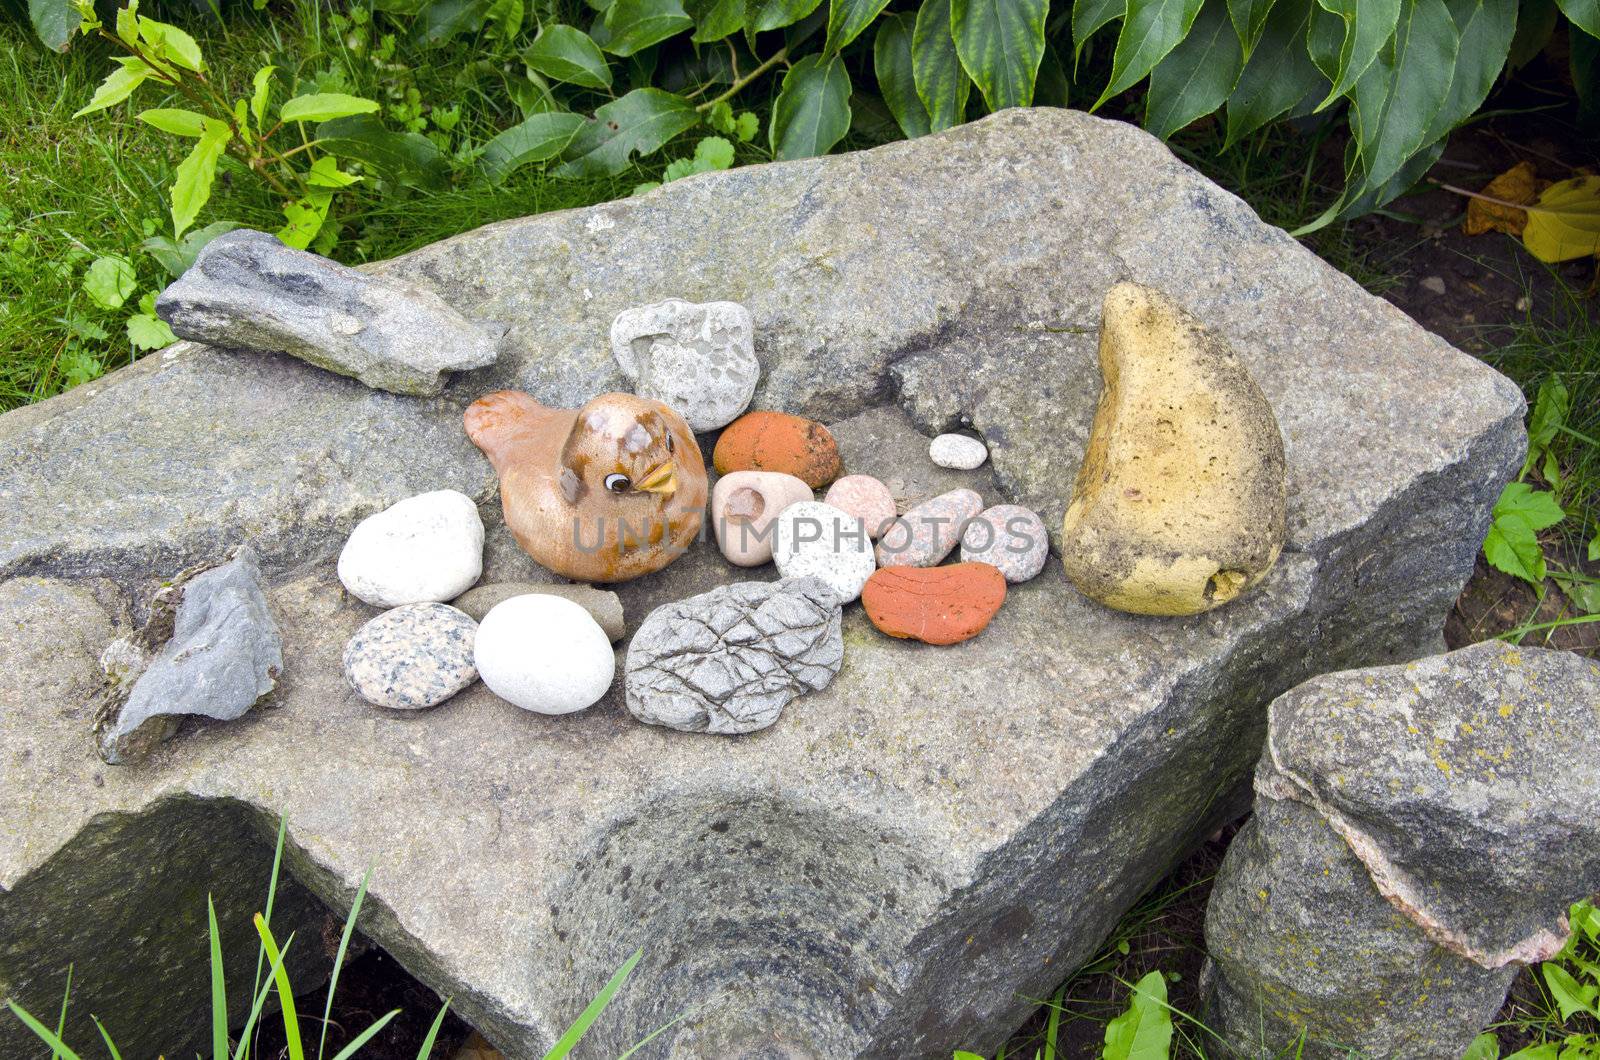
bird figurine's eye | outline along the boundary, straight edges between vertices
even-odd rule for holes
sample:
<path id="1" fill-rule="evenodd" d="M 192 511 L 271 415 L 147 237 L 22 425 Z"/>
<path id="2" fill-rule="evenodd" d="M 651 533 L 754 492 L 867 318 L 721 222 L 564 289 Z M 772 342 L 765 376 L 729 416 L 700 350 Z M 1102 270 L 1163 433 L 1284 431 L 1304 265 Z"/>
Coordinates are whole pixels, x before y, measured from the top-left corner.
<path id="1" fill-rule="evenodd" d="M 607 476 L 604 480 L 604 487 L 611 492 L 620 493 L 629 489 L 632 484 L 628 476 L 618 473 L 614 473 Z"/>
<path id="2" fill-rule="evenodd" d="M 675 450 L 675 445 L 673 436 L 669 434 L 666 439 L 666 447 L 669 453 L 673 453 Z"/>

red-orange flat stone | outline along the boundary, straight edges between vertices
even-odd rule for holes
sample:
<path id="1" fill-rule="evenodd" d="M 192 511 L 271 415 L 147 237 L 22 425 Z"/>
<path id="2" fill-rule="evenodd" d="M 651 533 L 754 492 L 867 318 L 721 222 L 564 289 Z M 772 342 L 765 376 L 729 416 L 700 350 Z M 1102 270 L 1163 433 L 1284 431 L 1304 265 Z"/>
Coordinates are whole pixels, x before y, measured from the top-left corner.
<path id="1" fill-rule="evenodd" d="M 713 451 L 713 463 L 719 475 L 744 470 L 780 472 L 798 477 L 815 489 L 825 486 L 843 473 L 843 465 L 835 439 L 824 425 L 806 418 L 772 411 L 757 411 L 742 416 L 724 429 Z"/>
<path id="2" fill-rule="evenodd" d="M 1000 571 L 988 563 L 966 562 L 940 567 L 891 567 L 878 569 L 867 582 L 861 597 L 867 616 L 879 630 L 893 637 L 916 639 L 935 645 L 955 644 L 978 635 L 998 611 L 1006 597 L 1007 583 Z"/>

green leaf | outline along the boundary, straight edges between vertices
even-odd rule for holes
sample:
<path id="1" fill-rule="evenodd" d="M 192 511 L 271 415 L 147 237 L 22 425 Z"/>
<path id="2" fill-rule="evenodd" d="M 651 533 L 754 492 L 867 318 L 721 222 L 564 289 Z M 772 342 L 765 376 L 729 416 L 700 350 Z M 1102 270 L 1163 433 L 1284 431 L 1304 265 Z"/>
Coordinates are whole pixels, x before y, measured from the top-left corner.
<path id="1" fill-rule="evenodd" d="M 1542 1043 L 1537 1045 L 1528 1047 L 1506 1057 L 1502 1060 L 1557 1060 L 1562 1047 L 1557 1043 Z"/>
<path id="2" fill-rule="evenodd" d="M 930 131 L 940 131 L 963 122 L 971 83 L 959 60 L 951 30 L 951 0 L 925 0 L 916 16 L 912 39 L 912 65 L 917 94 L 928 111 Z"/>
<path id="3" fill-rule="evenodd" d="M 1243 57 L 1238 37 L 1230 19 L 1225 0 L 1207 0 L 1188 35 L 1151 71 L 1144 126 L 1152 134 L 1164 139 L 1201 117 L 1214 111 L 1226 101 L 1242 69 Z"/>
<path id="4" fill-rule="evenodd" d="M 250 111 L 254 118 L 257 132 L 265 129 L 266 114 L 270 95 L 270 86 L 271 76 L 277 67 L 267 65 L 258 70 L 253 79 L 253 92 L 250 104 Z"/>
<path id="5" fill-rule="evenodd" d="M 1189 32 L 1201 8 L 1201 0 L 1128 0 L 1128 6 L 1116 47 L 1111 78 L 1092 110 L 1144 78 L 1156 64 L 1177 46 Z"/>
<path id="6" fill-rule="evenodd" d="M 1560 18 L 1560 13 L 1555 0 L 1523 0 L 1519 8 L 1516 29 L 1507 62 L 1512 71 L 1519 69 L 1541 53 L 1549 41 Z"/>
<path id="7" fill-rule="evenodd" d="M 1165 980 L 1160 971 L 1151 971 L 1134 985 L 1128 1009 L 1105 1025 L 1103 1060 L 1164 1060 L 1168 1057 L 1173 1030 L 1170 1014 L 1167 1007 L 1167 992 Z"/>
<path id="8" fill-rule="evenodd" d="M 283 243 L 291 248 L 303 250 L 309 246 L 323 227 L 332 198 L 332 191 L 313 191 L 308 196 L 285 203 L 282 210 L 287 222 L 276 234 Z"/>
<path id="9" fill-rule="evenodd" d="M 564 1060 L 611 1001 L 630 975 L 642 956 L 642 947 L 634 953 L 617 971 L 546 1055 L 544 1060 Z"/>
<path id="10" fill-rule="evenodd" d="M 82 22 L 82 17 L 71 0 L 29 0 L 28 8 L 30 21 L 37 37 L 46 47 L 57 52 L 65 52 Z"/>
<path id="11" fill-rule="evenodd" d="M 1049 106 L 1065 108 L 1069 105 L 1070 86 L 1066 72 L 1052 45 L 1047 42 L 1036 80 L 1033 106 Z"/>
<path id="12" fill-rule="evenodd" d="M 174 135 L 197 138 L 203 135 L 208 119 L 203 115 L 193 111 L 179 108 L 158 108 L 140 112 L 137 116 L 140 120 L 156 128 Z"/>
<path id="13" fill-rule="evenodd" d="M 955 1050 L 952 1055 L 952 1060 L 985 1060 L 985 1058 L 979 1054 L 964 1050 Z"/>
<path id="14" fill-rule="evenodd" d="M 197 73 L 204 73 L 205 66 L 200 48 L 194 38 L 176 26 L 150 19 L 141 15 L 138 19 L 140 34 L 156 53 L 158 58 L 164 59 L 184 69 Z"/>
<path id="15" fill-rule="evenodd" d="M 189 233 L 178 240 L 162 235 L 150 237 L 141 244 L 141 248 L 152 257 L 174 278 L 180 276 L 192 265 L 200 250 L 216 237 L 241 227 L 238 223 L 229 221 L 218 221 Z"/>
<path id="16" fill-rule="evenodd" d="M 130 343 L 135 349 L 146 350 L 161 349 L 177 341 L 169 326 L 152 312 L 143 312 L 129 316 L 126 324 L 126 333 Z"/>
<path id="17" fill-rule="evenodd" d="M 830 54 L 839 52 L 862 33 L 881 13 L 888 4 L 888 0 L 830 0 L 825 52 Z"/>
<path id="18" fill-rule="evenodd" d="M 1528 452 L 1519 477 L 1525 477 L 1548 449 L 1554 439 L 1566 422 L 1570 408 L 1570 392 L 1558 376 L 1551 376 L 1541 384 L 1529 419 L 1528 430 Z"/>
<path id="19" fill-rule="evenodd" d="M 8 999 L 5 1003 L 12 1013 L 45 1044 L 63 1060 L 81 1060 L 81 1058 L 64 1043 L 58 1034 L 53 1032 L 14 1001 Z"/>
<path id="20" fill-rule="evenodd" d="M 1485 1032 L 1473 1040 L 1466 1052 L 1462 1056 L 1461 1060 L 1499 1060 L 1499 1045 L 1497 1037 L 1493 1032 Z"/>
<path id="21" fill-rule="evenodd" d="M 475 31 L 482 26 L 490 5 L 488 0 L 432 0 L 421 7 L 419 20 L 412 25 L 411 41 L 419 47 L 432 48 L 448 42 L 461 33 Z"/>
<path id="22" fill-rule="evenodd" d="M 291 1060 L 303 1060 L 304 1055 L 294 994 L 278 948 L 266 921 L 260 913 L 253 920 L 268 959 L 274 963 L 273 978 L 278 996 L 285 1033 L 286 1050 Z"/>
<path id="23" fill-rule="evenodd" d="M 1476 113 L 1499 78 L 1515 35 L 1518 16 L 1518 0 L 1444 0 L 1459 34 L 1460 45 L 1448 93 L 1424 139 L 1429 142 L 1441 139 Z"/>
<path id="24" fill-rule="evenodd" d="M 746 0 L 745 23 L 747 30 L 752 33 L 767 31 L 791 25 L 811 14 L 820 5 L 820 0 Z"/>
<path id="25" fill-rule="evenodd" d="M 436 1016 L 419 1048 L 416 1060 L 429 1060 L 436 1040 L 443 1023 L 450 1004 L 448 997 Z"/>
<path id="26" fill-rule="evenodd" d="M 1459 33 L 1444 0 L 1402 0 L 1395 38 L 1357 82 L 1352 95 L 1352 124 L 1365 188 L 1386 183 L 1412 156 L 1429 143 L 1428 134 L 1435 116 L 1448 97 L 1460 41 Z"/>
<path id="27" fill-rule="evenodd" d="M 712 136 L 701 139 L 696 146 L 694 160 L 698 172 L 705 172 L 727 170 L 732 166 L 735 158 L 735 149 L 731 142 L 721 137 Z"/>
<path id="28" fill-rule="evenodd" d="M 1249 61 L 1264 33 L 1267 21 L 1274 6 L 1274 0 L 1227 0 L 1229 16 L 1241 46 L 1241 53 L 1244 60 Z M 1286 4 L 1294 0 L 1284 0 Z"/>
<path id="29" fill-rule="evenodd" d="M 116 60 L 119 65 L 97 88 L 90 102 L 72 115 L 76 118 L 116 105 L 129 97 L 137 87 L 153 74 L 153 69 L 138 59 L 124 57 Z"/>
<path id="30" fill-rule="evenodd" d="M 400 1014 L 401 1009 L 395 1009 L 378 1018 L 365 1030 L 350 1040 L 348 1044 L 335 1055 L 333 1060 L 349 1060 L 353 1057 L 375 1036 L 391 1021 Z"/>
<path id="31" fill-rule="evenodd" d="M 1227 145 L 1231 145 L 1283 114 L 1312 92 L 1319 91 L 1326 80 L 1312 62 L 1304 44 L 1314 4 L 1309 0 L 1279 0 L 1270 11 L 1260 39 L 1238 79 L 1226 107 Z"/>
<path id="32" fill-rule="evenodd" d="M 906 138 L 914 138 L 928 134 L 930 130 L 930 115 L 917 93 L 913 69 L 912 41 L 916 16 L 908 12 L 889 15 L 880 21 L 874 42 L 874 68 L 881 95 Z"/>
<path id="33" fill-rule="evenodd" d="M 1377 58 L 1380 50 L 1394 35 L 1400 10 L 1400 0 L 1317 0 L 1320 9 L 1335 18 L 1343 30 L 1341 43 L 1328 64 L 1318 64 L 1332 83 L 1330 91 L 1316 109 L 1321 110 L 1346 94 Z"/>
<path id="34" fill-rule="evenodd" d="M 960 63 L 979 90 L 991 111 L 1031 104 L 1035 81 L 1044 49 L 1044 32 L 1049 0 L 951 0 L 951 29 Z"/>
<path id="35" fill-rule="evenodd" d="M 437 190 L 446 184 L 448 165 L 439 148 L 432 140 L 416 133 L 397 133 L 386 129 L 378 119 L 368 114 L 325 122 L 317 128 L 316 138 L 324 149 L 340 157 L 360 161 L 371 166 L 387 179 L 423 190 Z"/>
<path id="36" fill-rule="evenodd" d="M 1542 586 L 1546 572 L 1545 557 L 1537 539 L 1537 531 L 1549 528 L 1562 520 L 1565 514 L 1551 492 L 1535 491 L 1526 483 L 1514 481 L 1507 484 L 1493 509 L 1492 522 L 1483 546 L 1485 558 L 1495 568 L 1524 580 L 1537 587 Z"/>
<path id="37" fill-rule="evenodd" d="M 1579 1012 L 1600 1016 L 1595 1007 L 1596 996 L 1600 994 L 1600 986 L 1590 983 L 1580 984 L 1565 968 L 1554 962 L 1546 962 L 1539 967 L 1547 987 L 1560 1010 L 1563 1021 L 1567 1021 Z"/>
<path id="38" fill-rule="evenodd" d="M 616 0 L 605 15 L 604 23 L 611 37 L 604 44 L 604 50 L 613 54 L 626 57 L 662 41 L 693 25 L 680 0 Z"/>
<path id="39" fill-rule="evenodd" d="M 280 108 L 280 117 L 284 122 L 297 121 L 321 122 L 375 112 L 379 109 L 379 103 L 368 99 L 341 93 L 316 93 L 289 98 Z"/>
<path id="40" fill-rule="evenodd" d="M 94 303 L 103 309 L 112 310 L 120 308 L 136 288 L 137 282 L 134 267 L 124 257 L 107 255 L 97 258 L 91 263 L 83 279 L 82 288 Z"/>
<path id="41" fill-rule="evenodd" d="M 193 222 L 209 199 L 218 162 L 232 136 L 230 128 L 222 122 L 209 119 L 206 128 L 190 153 L 177 167 L 171 191 L 171 213 L 174 227 L 173 238 L 180 238 Z"/>
<path id="42" fill-rule="evenodd" d="M 687 0 L 686 7 L 695 24 L 696 28 L 691 38 L 695 43 L 707 43 L 722 39 L 743 29 L 745 24 L 746 5 L 744 0 Z"/>
<path id="43" fill-rule="evenodd" d="M 826 154 L 849 130 L 852 114 L 849 104 L 851 85 L 842 57 L 811 54 L 796 62 L 786 74 L 774 107 L 769 130 L 771 148 L 776 159 L 794 159 Z"/>
<path id="44" fill-rule="evenodd" d="M 1600 38 L 1600 0 L 1557 0 L 1560 9 L 1573 24 L 1592 37 Z"/>
<path id="45" fill-rule="evenodd" d="M 583 116 L 564 112 L 546 112 L 532 115 L 520 124 L 498 134 L 485 145 L 478 161 L 480 172 L 490 184 L 499 185 L 522 166 L 555 158 L 564 151 L 585 123 Z"/>
<path id="46" fill-rule="evenodd" d="M 1075 64 L 1088 40 L 1102 27 L 1112 21 L 1122 17 L 1126 11 L 1126 0 L 1074 0 L 1072 11 L 1072 23 Z"/>
<path id="47" fill-rule="evenodd" d="M 534 42 L 522 54 L 524 63 L 554 80 L 590 88 L 606 88 L 611 86 L 613 79 L 608 60 L 590 36 L 573 26 L 556 24 L 545 28 Z"/>
<path id="48" fill-rule="evenodd" d="M 220 934 L 212 898 L 208 893 L 208 929 L 211 982 L 212 1018 L 213 1060 L 228 1060 L 229 1048 L 229 1032 L 228 999 L 225 982 Z"/>
<path id="49" fill-rule="evenodd" d="M 520 33 L 527 14 L 525 0 L 492 0 L 484 14 L 485 21 L 492 22 L 498 27 L 501 40 L 509 45 Z"/>
<path id="50" fill-rule="evenodd" d="M 594 119 L 585 122 L 563 153 L 563 163 L 553 171 L 556 176 L 572 178 L 620 173 L 626 168 L 634 154 L 649 155 L 676 136 L 699 123 L 699 117 L 693 105 L 679 96 L 654 88 L 639 88 L 597 110 Z"/>
<path id="51" fill-rule="evenodd" d="M 746 143 L 752 142 L 759 131 L 759 119 L 755 113 L 748 111 L 744 111 L 739 114 L 735 120 L 734 132 L 740 141 Z"/>
<path id="52" fill-rule="evenodd" d="M 360 182 L 362 177 L 340 171 L 337 165 L 337 159 L 331 155 L 323 155 L 315 160 L 309 168 L 306 179 L 308 184 L 315 187 L 330 188 L 338 188 L 347 187 Z"/>

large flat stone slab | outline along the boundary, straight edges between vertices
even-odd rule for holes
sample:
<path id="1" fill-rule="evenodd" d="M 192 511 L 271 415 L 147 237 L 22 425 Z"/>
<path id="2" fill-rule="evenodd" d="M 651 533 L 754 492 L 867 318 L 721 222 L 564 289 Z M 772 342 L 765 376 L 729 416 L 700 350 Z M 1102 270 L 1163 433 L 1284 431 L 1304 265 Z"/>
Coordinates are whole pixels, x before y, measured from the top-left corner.
<path id="1" fill-rule="evenodd" d="M 375 861 L 367 930 L 514 1057 L 538 1056 L 636 946 L 645 960 L 585 1043 L 592 1056 L 612 1055 L 683 1012 L 653 1056 L 918 1056 L 994 1046 L 1200 834 L 1243 805 L 1270 698 L 1316 672 L 1424 655 L 1467 573 L 1501 482 L 1520 459 L 1522 398 L 1510 383 L 1364 292 L 1131 126 L 1045 109 L 1007 112 L 951 132 L 870 152 L 703 175 L 624 202 L 493 225 L 375 267 L 432 289 L 466 315 L 509 325 L 501 360 L 423 401 L 374 392 L 296 362 L 182 345 L 0 425 L 0 692 L 0 921 L 86 830 L 107 822 L 132 904 L 157 900 L 172 873 L 142 856 L 161 838 L 161 808 L 173 801 L 238 808 L 259 841 L 287 812 L 294 876 L 337 911 Z M 634 723 L 614 692 L 589 712 L 554 719 L 520 712 L 478 686 L 434 711 L 398 718 L 361 704 L 339 675 L 342 644 L 374 611 L 341 593 L 332 559 L 355 520 L 411 492 L 450 487 L 479 498 L 490 527 L 485 577 L 546 579 L 499 529 L 492 473 L 458 426 L 465 403 L 506 384 L 567 404 L 621 383 L 605 339 L 618 310 L 668 297 L 740 300 L 753 311 L 764 377 L 754 404 L 834 422 L 848 468 L 889 480 L 904 506 L 958 484 L 1041 508 L 1054 524 L 1070 493 L 1100 384 L 1093 351 L 1101 293 L 1118 278 L 1158 286 L 1232 341 L 1272 402 L 1288 444 L 1290 547 L 1262 587 L 1216 613 L 1176 620 L 1113 614 L 1074 593 L 1056 565 L 1019 588 L 981 638 L 945 649 L 888 640 L 847 608 L 844 669 L 828 690 L 794 701 L 773 728 L 735 739 L 676 733 Z M 139 770 L 100 764 L 76 696 L 104 636 L 138 609 L 133 590 L 250 539 L 272 579 L 287 660 L 275 709 L 175 739 Z M 665 571 L 621 588 L 631 630 L 652 606 L 772 570 L 733 571 L 707 542 Z M 0 989 L 47 1008 L 51 962 L 104 960 L 93 948 L 0 951 Z M 986 435 L 994 460 L 976 473 L 931 468 L 922 432 L 966 422 Z M 180 1052 L 193 1028 L 177 1022 L 153 1046 Z M 66 939 L 83 909 L 43 910 Z"/>

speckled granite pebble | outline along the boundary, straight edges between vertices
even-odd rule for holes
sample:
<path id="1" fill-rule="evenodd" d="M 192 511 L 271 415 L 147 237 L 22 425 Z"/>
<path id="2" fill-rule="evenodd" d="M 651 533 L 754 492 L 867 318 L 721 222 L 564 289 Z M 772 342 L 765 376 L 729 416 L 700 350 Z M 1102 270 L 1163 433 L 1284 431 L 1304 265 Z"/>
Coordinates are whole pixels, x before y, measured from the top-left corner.
<path id="1" fill-rule="evenodd" d="M 978 468 L 987 460 L 988 452 L 983 442 L 968 435 L 954 434 L 942 434 L 933 439 L 929 447 L 929 458 L 939 466 L 952 469 L 969 470 Z"/>
<path id="2" fill-rule="evenodd" d="M 968 522 L 979 515 L 983 507 L 981 495 L 970 489 L 957 489 L 933 498 L 913 508 L 884 530 L 877 547 L 877 560 L 880 567 L 930 567 L 938 564 L 955 549 Z"/>
<path id="3" fill-rule="evenodd" d="M 478 677 L 472 656 L 477 626 L 471 617 L 456 608 L 438 602 L 405 605 L 383 613 L 366 623 L 348 642 L 343 655 L 343 670 L 348 683 L 363 699 L 375 705 L 400 710 L 418 710 L 436 706 L 471 684 Z"/>
<path id="4" fill-rule="evenodd" d="M 884 529 L 895 519 L 897 512 L 895 500 L 889 487 L 877 478 L 863 474 L 851 474 L 838 479 L 829 488 L 823 501 L 862 520 L 867 528 L 870 537 L 876 540 Z"/>
<path id="5" fill-rule="evenodd" d="M 1009 583 L 1027 582 L 1041 572 L 1048 558 L 1049 542 L 1047 530 L 1041 518 L 1034 511 L 1019 505 L 1003 504 L 988 508 L 969 524 L 961 540 L 960 559 L 964 562 L 986 562 L 997 568 Z"/>

